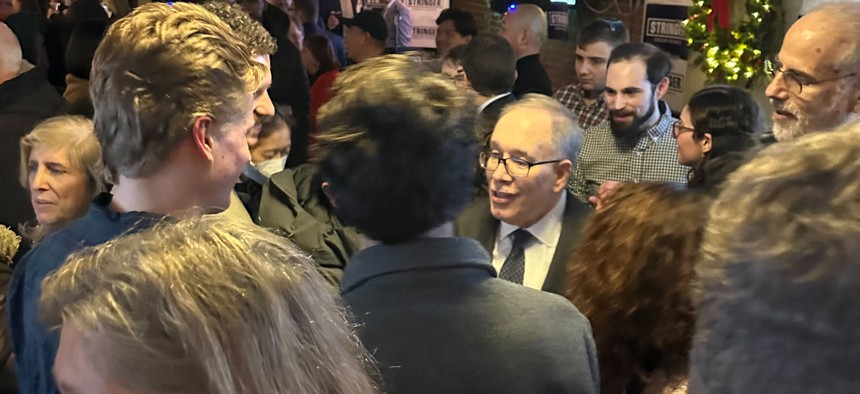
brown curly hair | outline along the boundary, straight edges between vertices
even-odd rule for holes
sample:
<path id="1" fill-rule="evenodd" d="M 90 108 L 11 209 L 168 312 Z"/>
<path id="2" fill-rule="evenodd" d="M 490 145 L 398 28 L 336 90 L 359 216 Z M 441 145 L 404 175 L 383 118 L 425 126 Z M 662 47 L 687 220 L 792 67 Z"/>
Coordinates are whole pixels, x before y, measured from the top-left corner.
<path id="1" fill-rule="evenodd" d="M 678 191 L 665 184 L 643 184 L 623 184 L 608 199 L 606 208 L 597 213 L 586 229 L 568 267 L 568 283 L 567 296 L 591 322 L 599 356 L 602 393 L 641 393 L 647 386 L 672 384 L 685 379 L 695 318 L 692 296 L 692 285 L 695 278 L 694 265 L 698 257 L 703 229 L 707 216 L 707 202 L 703 196 L 686 191 Z"/>

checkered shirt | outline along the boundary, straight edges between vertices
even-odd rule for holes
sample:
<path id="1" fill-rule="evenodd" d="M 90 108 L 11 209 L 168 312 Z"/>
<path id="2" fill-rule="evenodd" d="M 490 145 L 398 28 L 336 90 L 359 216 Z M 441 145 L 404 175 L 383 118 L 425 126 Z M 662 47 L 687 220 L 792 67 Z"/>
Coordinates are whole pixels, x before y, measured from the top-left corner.
<path id="1" fill-rule="evenodd" d="M 599 95 L 595 103 L 589 105 L 584 100 L 584 91 L 578 88 L 576 84 L 572 84 L 559 89 L 552 97 L 570 109 L 577 117 L 580 125 L 584 130 L 595 126 L 608 119 L 609 113 L 604 104 L 604 99 L 603 94 Z"/>
<path id="2" fill-rule="evenodd" d="M 603 122 L 589 130 L 585 135 L 584 142 L 568 186 L 574 196 L 584 202 L 592 195 L 597 195 L 599 187 L 606 179 L 627 182 L 662 182 L 687 184 L 689 167 L 678 164 L 676 142 L 672 135 L 672 125 L 675 120 L 671 115 L 668 105 L 661 101 L 658 106 L 663 114 L 658 122 L 646 132 L 632 149 L 626 149 L 618 146 L 607 121 Z"/>

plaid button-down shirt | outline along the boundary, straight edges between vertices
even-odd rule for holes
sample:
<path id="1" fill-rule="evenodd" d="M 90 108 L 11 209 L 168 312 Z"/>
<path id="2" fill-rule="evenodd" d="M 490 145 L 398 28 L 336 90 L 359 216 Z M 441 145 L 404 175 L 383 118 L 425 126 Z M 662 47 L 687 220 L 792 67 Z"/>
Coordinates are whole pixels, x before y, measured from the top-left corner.
<path id="1" fill-rule="evenodd" d="M 668 106 L 662 100 L 659 105 L 662 115 L 659 121 L 642 136 L 633 148 L 619 147 L 607 121 L 603 122 L 586 133 L 582 149 L 578 157 L 568 186 L 573 195 L 586 203 L 589 196 L 597 195 L 599 187 L 605 180 L 613 180 L 625 182 L 664 182 L 686 184 L 689 168 L 678 163 L 676 143 L 672 135 L 672 127 L 674 120 Z"/>
<path id="2" fill-rule="evenodd" d="M 559 89 L 552 97 L 560 102 L 572 111 L 577 117 L 580 125 L 584 130 L 595 126 L 608 119 L 609 113 L 604 104 L 604 99 L 603 94 L 599 95 L 596 101 L 592 104 L 587 104 L 584 100 L 584 91 L 578 88 L 576 84 L 572 84 Z"/>

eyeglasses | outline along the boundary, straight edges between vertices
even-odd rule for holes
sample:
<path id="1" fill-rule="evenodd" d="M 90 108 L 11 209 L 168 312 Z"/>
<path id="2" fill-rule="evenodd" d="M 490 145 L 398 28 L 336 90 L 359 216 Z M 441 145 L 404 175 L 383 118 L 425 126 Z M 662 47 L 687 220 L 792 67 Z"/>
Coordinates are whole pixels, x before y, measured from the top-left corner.
<path id="1" fill-rule="evenodd" d="M 676 140 L 680 134 L 687 132 L 695 132 L 695 129 L 683 126 L 682 121 L 678 120 L 673 123 L 673 136 Z"/>
<path id="2" fill-rule="evenodd" d="M 465 72 L 463 68 L 459 68 L 456 70 L 456 74 L 452 75 L 446 75 L 452 82 L 459 83 L 463 82 L 465 79 Z"/>
<path id="3" fill-rule="evenodd" d="M 803 87 L 820 84 L 849 77 L 856 76 L 857 72 L 848 74 L 820 80 L 814 80 L 806 81 L 805 78 L 796 74 L 791 70 L 785 70 L 783 64 L 778 60 L 771 60 L 769 59 L 765 61 L 765 71 L 771 80 L 776 78 L 777 73 L 782 73 L 784 83 L 787 89 L 794 94 L 797 95 L 801 94 Z"/>
<path id="4" fill-rule="evenodd" d="M 513 177 L 524 177 L 528 176 L 531 167 L 539 165 L 562 162 L 562 159 L 536 162 L 531 162 L 517 158 L 503 158 L 498 152 L 482 152 L 479 157 L 480 164 L 483 169 L 490 171 L 495 171 L 502 162 L 507 173 L 508 174 Z"/>

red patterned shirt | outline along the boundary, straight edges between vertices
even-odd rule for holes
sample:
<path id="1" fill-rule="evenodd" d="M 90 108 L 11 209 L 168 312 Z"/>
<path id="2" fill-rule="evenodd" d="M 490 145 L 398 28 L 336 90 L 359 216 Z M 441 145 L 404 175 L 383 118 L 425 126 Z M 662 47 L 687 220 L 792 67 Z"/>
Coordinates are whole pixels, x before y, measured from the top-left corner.
<path id="1" fill-rule="evenodd" d="M 604 104 L 603 94 L 599 95 L 596 101 L 590 105 L 585 102 L 584 97 L 584 91 L 578 88 L 576 84 L 570 84 L 558 90 L 552 97 L 570 109 L 577 117 L 580 125 L 583 129 L 587 129 L 597 125 L 608 119 L 609 113 Z"/>

